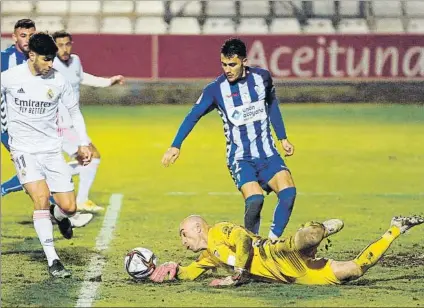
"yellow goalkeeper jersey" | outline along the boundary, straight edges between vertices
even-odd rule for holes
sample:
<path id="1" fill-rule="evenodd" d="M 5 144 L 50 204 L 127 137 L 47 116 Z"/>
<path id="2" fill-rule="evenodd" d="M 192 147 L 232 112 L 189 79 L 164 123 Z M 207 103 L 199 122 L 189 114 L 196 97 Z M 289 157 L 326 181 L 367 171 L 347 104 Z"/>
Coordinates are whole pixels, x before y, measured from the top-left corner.
<path id="1" fill-rule="evenodd" d="M 180 265 L 177 277 L 179 279 L 186 279 L 193 280 L 208 270 L 216 267 L 235 268 L 245 268 L 255 279 L 277 281 L 287 283 L 312 284 L 336 284 L 341 283 L 334 275 L 330 267 L 330 262 L 325 259 L 310 259 L 303 257 L 295 247 L 293 237 L 283 238 L 275 241 L 261 238 L 248 231 L 244 228 L 229 222 L 223 222 L 215 225 L 208 230 L 208 248 L 201 253 L 197 260 L 184 267 Z"/>

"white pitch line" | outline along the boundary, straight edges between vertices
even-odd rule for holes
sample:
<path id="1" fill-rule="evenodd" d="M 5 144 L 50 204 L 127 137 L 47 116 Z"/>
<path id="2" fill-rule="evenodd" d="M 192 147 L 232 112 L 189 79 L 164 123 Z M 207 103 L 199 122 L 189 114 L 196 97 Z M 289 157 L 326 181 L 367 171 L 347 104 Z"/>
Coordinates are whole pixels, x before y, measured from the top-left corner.
<path id="1" fill-rule="evenodd" d="M 101 283 L 101 276 L 103 268 L 106 262 L 105 258 L 101 253 L 102 251 L 107 249 L 113 237 L 113 232 L 118 218 L 122 203 L 123 195 L 121 194 L 112 194 L 110 198 L 109 205 L 103 221 L 102 227 L 96 239 L 96 246 L 95 248 L 98 252 L 91 257 L 89 265 L 86 271 L 83 283 L 80 290 L 78 300 L 75 307 L 91 307 L 92 303 L 96 296 L 99 287 Z"/>

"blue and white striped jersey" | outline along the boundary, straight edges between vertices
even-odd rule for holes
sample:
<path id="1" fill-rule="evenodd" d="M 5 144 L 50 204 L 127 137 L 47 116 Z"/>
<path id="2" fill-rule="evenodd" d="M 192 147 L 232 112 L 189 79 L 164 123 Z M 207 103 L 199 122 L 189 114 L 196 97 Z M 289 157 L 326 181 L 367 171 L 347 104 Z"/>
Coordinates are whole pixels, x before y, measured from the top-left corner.
<path id="1" fill-rule="evenodd" d="M 278 140 L 287 138 L 283 120 L 279 109 L 274 87 L 270 73 L 266 70 L 259 68 L 246 67 L 246 76 L 234 83 L 230 83 L 224 74 L 205 87 L 202 94 L 182 123 L 171 146 L 180 148 L 183 142 L 200 118 L 216 108 L 223 122 L 227 146 L 227 164 L 232 165 L 235 160 L 270 157 L 278 154 L 271 134 L 270 123 L 274 127 Z"/>
<path id="2" fill-rule="evenodd" d="M 13 45 L 1 52 L 1 73 L 13 67 L 26 62 L 27 58 L 24 53 L 17 50 L 15 45 Z M 7 116 L 6 105 L 2 96 L 0 106 L 1 128 L 2 133 L 7 131 Z"/>

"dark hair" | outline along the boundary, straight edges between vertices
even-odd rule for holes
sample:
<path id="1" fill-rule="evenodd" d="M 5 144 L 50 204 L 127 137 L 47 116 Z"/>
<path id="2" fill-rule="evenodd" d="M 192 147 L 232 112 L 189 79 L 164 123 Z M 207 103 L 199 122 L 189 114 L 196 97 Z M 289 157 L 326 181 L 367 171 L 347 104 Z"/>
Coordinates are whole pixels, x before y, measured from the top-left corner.
<path id="1" fill-rule="evenodd" d="M 19 19 L 15 24 L 14 28 L 15 30 L 19 28 L 29 29 L 32 28 L 36 28 L 35 26 L 35 22 L 33 20 L 29 19 Z"/>
<path id="2" fill-rule="evenodd" d="M 245 58 L 247 54 L 246 50 L 246 46 L 244 42 L 241 40 L 237 38 L 231 38 L 227 40 L 226 40 L 222 46 L 221 48 L 221 52 L 225 57 L 230 58 L 236 55 L 240 57 L 241 58 Z"/>
<path id="3" fill-rule="evenodd" d="M 52 34 L 53 39 L 56 41 L 57 38 L 62 38 L 69 37 L 70 41 L 72 41 L 72 35 L 64 30 L 60 30 L 62 31 L 57 31 Z"/>
<path id="4" fill-rule="evenodd" d="M 38 32 L 31 36 L 29 40 L 29 50 L 37 53 L 38 54 L 45 56 L 55 56 L 58 50 L 54 40 L 53 39 L 49 34 L 42 32 Z"/>

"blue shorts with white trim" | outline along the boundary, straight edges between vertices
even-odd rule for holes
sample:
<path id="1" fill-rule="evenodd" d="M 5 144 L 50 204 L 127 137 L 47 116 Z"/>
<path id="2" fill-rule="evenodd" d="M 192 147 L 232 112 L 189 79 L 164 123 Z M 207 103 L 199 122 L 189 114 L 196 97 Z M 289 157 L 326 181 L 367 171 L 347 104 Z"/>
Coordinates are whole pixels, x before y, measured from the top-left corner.
<path id="1" fill-rule="evenodd" d="M 263 158 L 241 159 L 237 160 L 230 166 L 228 168 L 233 179 L 239 191 L 245 183 L 252 182 L 258 182 L 262 189 L 268 193 L 273 190 L 268 186 L 268 182 L 279 172 L 283 170 L 289 170 L 284 161 L 280 155 L 274 155 L 269 157 Z"/>

